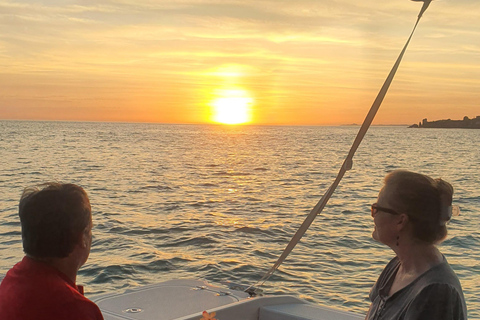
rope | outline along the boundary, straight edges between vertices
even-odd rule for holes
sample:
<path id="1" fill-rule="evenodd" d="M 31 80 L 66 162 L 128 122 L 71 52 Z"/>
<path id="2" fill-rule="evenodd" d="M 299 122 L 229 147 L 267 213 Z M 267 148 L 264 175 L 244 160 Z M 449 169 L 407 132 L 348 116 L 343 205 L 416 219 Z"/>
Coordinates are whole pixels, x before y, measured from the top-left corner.
<path id="1" fill-rule="evenodd" d="M 258 287 L 262 286 L 278 268 L 284 261 L 303 236 L 318 214 L 320 214 L 337 187 L 346 172 L 352 168 L 353 164 L 353 157 L 369 128 L 375 116 L 381 105 L 405 53 L 408 46 L 412 38 L 420 19 L 432 0 L 425 0 L 413 29 L 408 39 L 390 72 L 377 96 L 366 117 L 341 168 L 332 184 L 327 191 L 311 211 L 286 247 L 281 255 L 275 263 L 265 274 L 261 279 L 244 291 L 250 292 L 254 292 L 253 288 L 259 283 L 262 283 Z"/>

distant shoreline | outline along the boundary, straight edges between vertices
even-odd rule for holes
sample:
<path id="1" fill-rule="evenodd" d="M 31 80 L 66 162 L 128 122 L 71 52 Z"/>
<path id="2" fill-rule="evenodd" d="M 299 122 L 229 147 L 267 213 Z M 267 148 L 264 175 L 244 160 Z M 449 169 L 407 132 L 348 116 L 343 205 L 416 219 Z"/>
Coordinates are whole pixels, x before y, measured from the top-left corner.
<path id="1" fill-rule="evenodd" d="M 451 120 L 451 119 L 432 121 L 428 121 L 427 119 L 423 119 L 423 121 L 412 125 L 408 128 L 455 128 L 476 129 L 480 129 L 480 116 L 475 117 L 477 118 L 470 119 L 466 116 L 461 120 Z"/>

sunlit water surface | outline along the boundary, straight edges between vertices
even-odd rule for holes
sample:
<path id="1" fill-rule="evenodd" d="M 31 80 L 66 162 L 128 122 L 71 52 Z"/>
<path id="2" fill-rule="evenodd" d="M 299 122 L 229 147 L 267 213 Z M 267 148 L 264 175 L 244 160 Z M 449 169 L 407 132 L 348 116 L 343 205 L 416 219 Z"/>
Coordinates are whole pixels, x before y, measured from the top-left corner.
<path id="1" fill-rule="evenodd" d="M 23 187 L 51 180 L 78 183 L 86 189 L 91 199 L 94 217 L 94 241 L 89 261 L 80 271 L 79 283 L 87 284 L 87 296 L 110 292 L 122 292 L 126 289 L 176 278 L 200 278 L 216 284 L 226 281 L 254 284 L 276 260 L 305 217 L 333 181 L 359 127 L 302 127 L 244 126 L 240 127 L 140 124 L 0 121 L 0 275 L 23 257 L 17 205 Z M 417 171 L 447 180 L 455 186 L 455 201 L 463 212 L 449 224 L 449 237 L 440 247 L 461 280 L 468 305 L 470 319 L 480 319 L 480 252 L 479 214 L 480 182 L 480 130 L 409 129 L 402 127 L 372 127 L 355 156 L 353 169 L 347 173 L 330 202 L 286 261 L 264 286 L 266 292 L 272 294 L 294 294 L 313 302 L 362 313 L 368 309 L 368 292 L 385 265 L 392 257 L 393 251 L 371 240 L 372 224 L 369 207 L 375 200 L 386 172 L 400 168 Z"/>

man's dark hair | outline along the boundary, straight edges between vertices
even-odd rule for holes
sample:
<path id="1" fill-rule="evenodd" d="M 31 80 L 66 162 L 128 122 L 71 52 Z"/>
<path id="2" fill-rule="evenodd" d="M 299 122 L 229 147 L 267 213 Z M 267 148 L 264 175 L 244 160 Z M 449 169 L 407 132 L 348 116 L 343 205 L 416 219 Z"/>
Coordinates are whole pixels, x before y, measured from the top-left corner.
<path id="1" fill-rule="evenodd" d="M 78 185 L 49 182 L 39 186 L 25 189 L 21 197 L 19 207 L 19 214 L 21 223 L 23 246 L 25 253 L 33 257 L 40 258 L 66 258 L 73 250 L 75 245 L 78 241 L 80 235 L 91 222 L 91 209 L 89 200 L 85 191 Z"/>

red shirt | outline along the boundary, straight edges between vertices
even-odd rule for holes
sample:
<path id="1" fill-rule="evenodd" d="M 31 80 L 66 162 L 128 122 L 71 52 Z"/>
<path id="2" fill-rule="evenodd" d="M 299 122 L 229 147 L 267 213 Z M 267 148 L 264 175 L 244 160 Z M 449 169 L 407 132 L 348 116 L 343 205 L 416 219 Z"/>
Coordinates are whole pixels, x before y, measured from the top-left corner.
<path id="1" fill-rule="evenodd" d="M 24 256 L 22 261 L 16 264 L 12 269 L 8 271 L 0 286 L 0 319 L 7 320 L 103 320 L 103 317 L 97 305 L 83 296 L 83 288 L 78 286 L 74 283 L 64 274 L 58 270 L 46 264 Z"/>

